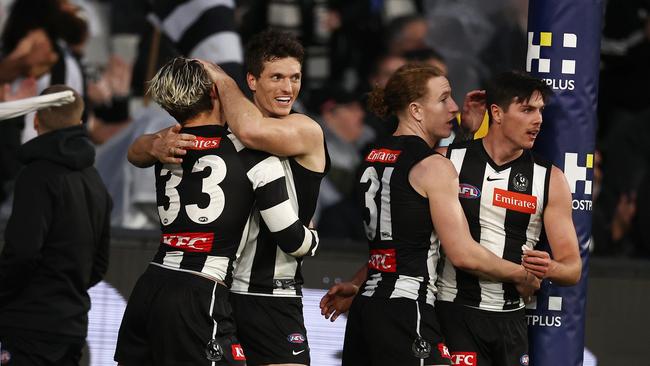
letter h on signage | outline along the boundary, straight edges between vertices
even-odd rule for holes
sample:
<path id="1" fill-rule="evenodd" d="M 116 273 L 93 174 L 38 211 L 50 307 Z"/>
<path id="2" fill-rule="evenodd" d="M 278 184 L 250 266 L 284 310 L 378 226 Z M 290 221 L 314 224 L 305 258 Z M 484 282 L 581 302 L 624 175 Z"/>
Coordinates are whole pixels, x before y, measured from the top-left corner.
<path id="1" fill-rule="evenodd" d="M 542 47 L 551 47 L 553 35 L 551 32 L 540 32 L 539 44 L 534 44 L 534 38 L 535 32 L 528 32 L 528 48 L 526 64 L 526 71 L 531 73 L 533 60 L 537 60 L 537 72 L 542 73 L 551 73 L 551 59 L 541 57 L 541 53 Z M 577 35 L 573 33 L 563 33 L 562 48 L 577 48 Z M 561 65 L 561 74 L 575 74 L 576 60 L 572 59 L 563 59 Z"/>
<path id="2" fill-rule="evenodd" d="M 548 299 L 548 310 L 551 311 L 562 311 L 562 297 L 556 296 L 549 296 Z M 532 301 L 528 304 L 526 306 L 527 309 L 533 310 L 537 310 L 537 296 L 533 296 Z"/>
<path id="3" fill-rule="evenodd" d="M 585 166 L 580 166 L 578 163 L 578 153 L 565 153 L 564 172 L 570 187 L 571 193 L 576 193 L 576 186 L 578 181 L 584 181 L 584 194 L 588 195 L 592 195 L 592 181 L 587 179 L 587 169 L 593 168 L 593 154 L 587 154 L 586 159 Z"/>

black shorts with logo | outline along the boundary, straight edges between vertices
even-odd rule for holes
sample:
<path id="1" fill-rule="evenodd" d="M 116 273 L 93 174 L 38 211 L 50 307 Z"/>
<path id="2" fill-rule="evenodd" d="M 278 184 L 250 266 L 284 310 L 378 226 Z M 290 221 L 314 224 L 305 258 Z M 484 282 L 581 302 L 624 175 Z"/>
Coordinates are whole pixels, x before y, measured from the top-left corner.
<path id="1" fill-rule="evenodd" d="M 232 293 L 230 298 L 238 328 L 238 336 L 246 354 L 248 366 L 289 363 L 310 365 L 310 353 L 303 316 L 302 298 L 296 297 L 277 297 L 250 295 Z"/>
<path id="2" fill-rule="evenodd" d="M 436 310 L 440 324 L 455 365 L 462 366 L 527 366 L 529 362 L 527 328 L 524 309 L 506 312 L 500 312 L 481 310 L 450 302 L 442 301 L 436 301 Z"/>
<path id="3" fill-rule="evenodd" d="M 358 295 L 354 300 L 349 313 L 346 327 L 342 366 L 410 366 L 451 365 L 451 360 L 439 328 L 433 306 L 404 298 L 385 299 L 381 298 L 374 298 Z"/>
<path id="4" fill-rule="evenodd" d="M 122 365 L 175 365 L 245 365 L 245 358 L 236 336 L 231 307 L 228 299 L 229 291 L 226 287 L 206 278 L 194 274 L 162 268 L 152 264 L 138 280 L 127 305 L 119 332 L 115 356 L 115 361 Z"/>

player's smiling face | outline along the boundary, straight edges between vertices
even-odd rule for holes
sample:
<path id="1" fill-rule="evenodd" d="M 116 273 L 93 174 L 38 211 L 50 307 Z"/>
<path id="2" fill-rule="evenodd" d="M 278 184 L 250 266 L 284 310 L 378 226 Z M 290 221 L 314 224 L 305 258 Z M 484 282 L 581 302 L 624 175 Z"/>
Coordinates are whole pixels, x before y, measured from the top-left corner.
<path id="1" fill-rule="evenodd" d="M 299 61 L 292 57 L 287 57 L 264 62 L 262 71 L 259 78 L 255 78 L 252 74 L 248 74 L 247 79 L 249 87 L 254 93 L 254 97 L 255 103 L 265 116 L 276 117 L 282 117 L 290 114 L 292 106 L 296 99 L 299 93 L 301 85 L 301 65 Z"/>

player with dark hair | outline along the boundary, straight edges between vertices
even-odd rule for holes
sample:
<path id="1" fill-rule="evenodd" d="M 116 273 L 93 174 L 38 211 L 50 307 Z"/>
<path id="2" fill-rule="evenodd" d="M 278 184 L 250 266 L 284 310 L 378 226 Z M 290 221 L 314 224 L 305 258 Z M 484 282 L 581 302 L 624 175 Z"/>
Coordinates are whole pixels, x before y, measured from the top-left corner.
<path id="1" fill-rule="evenodd" d="M 473 239 L 497 256 L 514 263 L 520 263 L 539 278 L 547 278 L 559 285 L 572 285 L 578 283 L 581 272 L 581 262 L 576 234 L 572 219 L 571 196 L 567 182 L 561 170 L 531 151 L 542 124 L 542 111 L 551 94 L 547 85 L 540 80 L 519 72 L 509 72 L 498 75 L 486 90 L 490 127 L 486 138 L 451 145 L 446 153 L 459 175 L 461 204 Z M 442 328 L 453 357 L 472 357 L 478 365 L 520 365 L 528 356 L 527 327 L 524 310 L 524 301 L 513 284 L 479 277 L 460 268 L 448 256 L 441 266 L 436 307 Z M 553 254 L 553 260 L 546 251 L 532 250 L 540 239 L 544 230 Z"/>
<path id="2" fill-rule="evenodd" d="M 318 244 L 317 234 L 302 225 L 290 201 L 282 163 L 277 157 L 245 148 L 237 138 L 226 129 L 219 99 L 213 83 L 201 61 L 176 58 L 166 64 L 151 81 L 149 91 L 153 99 L 182 124 L 182 132 L 195 136 L 181 164 L 156 163 L 156 190 L 162 234 L 160 246 L 151 264 L 136 284 L 123 318 L 115 358 L 121 365 L 177 365 L 181 364 L 206 365 L 244 364 L 245 358 L 237 339 L 228 290 L 232 283 L 233 268 L 246 243 L 249 225 L 262 219 L 270 239 L 279 244 L 278 249 L 291 258 L 314 254 Z M 258 211 L 252 211 L 254 202 Z"/>
<path id="3" fill-rule="evenodd" d="M 348 307 L 351 296 L 359 292 L 352 302 L 348 319 L 343 354 L 343 365 L 451 365 L 451 356 L 446 347 L 434 309 L 436 293 L 437 264 L 441 247 L 454 265 L 476 274 L 514 283 L 525 293 L 539 287 L 539 281 L 521 266 L 499 258 L 472 240 L 458 198 L 458 177 L 450 161 L 433 150 L 439 139 L 449 136 L 458 107 L 451 97 L 451 88 L 440 70 L 427 64 L 415 63 L 403 66 L 395 72 L 384 88 L 376 88 L 369 97 L 370 108 L 378 115 L 396 114 L 400 122 L 394 135 L 372 147 L 361 167 L 361 175 L 358 185 L 365 229 L 370 249 L 369 260 L 352 282 L 335 285 L 321 301 L 323 315 L 334 318 Z M 392 335 L 388 337 L 374 336 L 379 333 Z"/>
<path id="4" fill-rule="evenodd" d="M 216 85 L 229 127 L 245 146 L 286 158 L 281 159 L 293 205 L 298 209 L 299 217 L 303 223 L 309 222 L 314 214 L 321 181 L 329 169 L 330 163 L 321 126 L 306 115 L 290 112 L 301 87 L 303 48 L 291 34 L 270 30 L 260 33 L 251 39 L 246 49 L 247 77 L 248 86 L 253 92 L 253 102 L 246 99 L 233 80 L 220 69 L 206 62 L 204 64 Z M 254 219 L 249 226 L 248 241 L 233 275 L 231 300 L 240 331 L 238 335 L 247 353 L 247 365 L 286 364 L 310 365 L 309 349 L 302 311 L 302 288 L 301 260 L 288 255 L 280 250 L 277 241 L 270 237 L 268 226 Z M 191 136 L 168 130 L 155 135 L 143 135 L 130 147 L 129 160 L 139 166 L 156 161 L 178 161 L 185 152 L 182 148 L 191 143 Z"/>

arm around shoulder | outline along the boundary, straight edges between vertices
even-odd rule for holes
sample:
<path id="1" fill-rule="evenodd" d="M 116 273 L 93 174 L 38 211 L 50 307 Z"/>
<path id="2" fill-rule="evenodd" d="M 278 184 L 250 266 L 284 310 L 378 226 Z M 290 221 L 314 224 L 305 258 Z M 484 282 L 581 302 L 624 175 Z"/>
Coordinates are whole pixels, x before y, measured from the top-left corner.
<path id="1" fill-rule="evenodd" d="M 416 164 L 410 172 L 409 179 L 415 190 L 428 198 L 432 221 L 446 255 L 455 267 L 467 271 L 489 277 L 500 281 L 520 283 L 526 282 L 526 272 L 522 266 L 498 257 L 474 241 L 469 232 L 469 227 L 462 208 L 458 199 L 458 177 L 455 169 L 449 160 L 439 155 L 433 155 Z"/>
<path id="2" fill-rule="evenodd" d="M 307 228 L 300 220 L 296 210 L 290 201 L 286 185 L 284 172 L 280 160 L 274 156 L 268 156 L 249 170 L 248 175 L 255 193 L 257 207 L 265 224 L 266 224 L 273 239 L 284 252 L 295 257 L 311 256 L 315 255 L 319 245 L 318 233 L 314 230 Z"/>
<path id="3" fill-rule="evenodd" d="M 324 144 L 324 135 L 321 127 L 312 119 L 305 115 L 295 113 L 282 118 L 266 118 L 261 122 L 257 124 L 247 124 L 250 127 L 242 128 L 239 136 L 244 144 L 248 147 L 268 152 L 274 155 L 286 157 L 305 155 L 317 149 L 321 151 Z"/>

